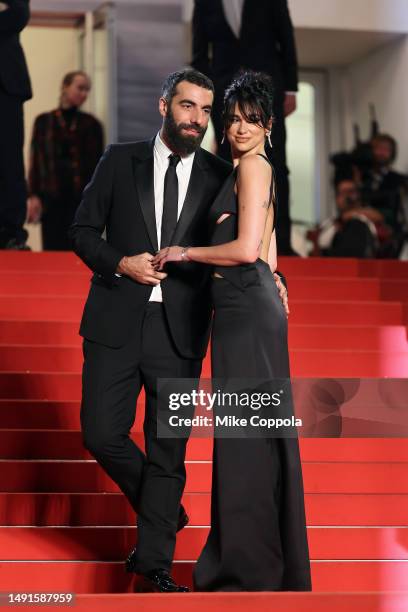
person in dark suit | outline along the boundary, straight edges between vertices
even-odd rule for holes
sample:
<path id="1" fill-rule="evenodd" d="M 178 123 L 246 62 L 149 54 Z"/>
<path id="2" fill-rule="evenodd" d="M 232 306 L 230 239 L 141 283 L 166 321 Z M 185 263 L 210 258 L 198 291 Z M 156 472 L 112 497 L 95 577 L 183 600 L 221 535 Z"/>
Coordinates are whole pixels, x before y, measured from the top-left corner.
<path id="1" fill-rule="evenodd" d="M 213 119 L 219 154 L 228 159 L 230 155 L 227 143 L 223 141 L 223 127 L 222 112 L 224 91 L 236 73 L 244 68 L 267 73 L 273 78 L 275 92 L 274 103 L 274 124 L 271 136 L 273 148 L 267 147 L 267 154 L 273 165 L 276 173 L 278 206 L 277 231 L 278 253 L 282 255 L 293 255 L 290 239 L 291 224 L 289 212 L 289 184 L 285 150 L 286 142 L 285 117 L 296 109 L 296 93 L 298 86 L 296 50 L 292 25 L 286 0 L 257 0 L 256 7 L 248 0 L 195 0 L 193 18 L 192 66 L 209 76 L 214 81 L 215 93 Z"/>
<path id="2" fill-rule="evenodd" d="M 364 191 L 364 195 L 371 206 L 381 214 L 388 229 L 388 234 L 380 231 L 380 246 L 378 256 L 382 258 L 391 258 L 399 256 L 406 236 L 406 222 L 403 201 L 408 191 L 408 177 L 396 171 L 392 167 L 397 157 L 398 149 L 397 142 L 390 134 L 378 133 L 372 138 L 371 143 L 373 161 L 372 166 L 368 174 L 368 183 Z"/>
<path id="3" fill-rule="evenodd" d="M 31 150 L 28 177 L 29 198 L 27 208 L 27 221 L 36 223 L 41 219 L 42 241 L 43 250 L 70 250 L 70 244 L 67 233 L 68 229 L 72 223 L 75 211 L 81 199 L 83 190 L 88 183 L 103 152 L 103 127 L 97 118 L 81 109 L 87 98 L 92 85 L 88 75 L 82 71 L 76 70 L 66 74 L 62 80 L 60 101 L 56 109 L 39 115 L 34 122 L 31 144 Z"/>
<path id="4" fill-rule="evenodd" d="M 81 419 L 84 443 L 99 463 L 125 494 L 138 515 L 138 543 L 127 559 L 127 570 L 144 575 L 148 588 L 160 591 L 188 591 L 174 582 L 170 574 L 177 531 L 189 521 L 180 503 L 186 476 L 184 463 L 186 439 L 165 439 L 157 436 L 157 378 L 198 378 L 207 346 L 211 316 L 210 271 L 199 264 L 170 268 L 164 273 L 157 272 L 152 265 L 153 256 L 160 246 L 175 244 L 196 245 L 208 242 L 208 211 L 231 168 L 230 164 L 199 148 L 208 124 L 213 101 L 213 84 L 205 75 L 190 69 L 174 73 L 165 81 L 159 107 L 164 120 L 160 133 L 150 141 L 108 146 L 85 192 L 70 232 L 74 250 L 94 273 L 80 328 L 84 355 Z M 145 455 L 128 436 L 135 417 L 135 404 L 143 385 L 146 393 L 146 413 L 144 425 Z M 106 240 L 101 237 L 106 227 Z"/>
<path id="5" fill-rule="evenodd" d="M 26 215 L 26 200 L 27 196 L 24 171 L 23 150 L 24 136 L 23 103 L 32 97 L 31 85 L 23 50 L 19 40 L 19 34 L 28 23 L 30 15 L 29 0 L 9 0 L 0 3 L 0 189 L 0 249 L 24 249 L 27 233 L 23 227 Z"/>

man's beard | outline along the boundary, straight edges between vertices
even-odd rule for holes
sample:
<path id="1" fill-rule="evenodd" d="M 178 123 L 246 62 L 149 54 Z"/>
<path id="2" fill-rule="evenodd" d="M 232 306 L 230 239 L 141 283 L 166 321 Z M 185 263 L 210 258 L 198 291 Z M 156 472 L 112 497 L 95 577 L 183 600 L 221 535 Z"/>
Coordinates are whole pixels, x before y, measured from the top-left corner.
<path id="1" fill-rule="evenodd" d="M 177 124 L 172 113 L 171 109 L 169 109 L 163 123 L 163 133 L 167 142 L 171 149 L 182 156 L 194 153 L 200 146 L 207 129 L 194 124 L 189 124 L 183 123 Z M 197 136 L 183 134 L 182 129 L 193 129 L 197 131 Z"/>

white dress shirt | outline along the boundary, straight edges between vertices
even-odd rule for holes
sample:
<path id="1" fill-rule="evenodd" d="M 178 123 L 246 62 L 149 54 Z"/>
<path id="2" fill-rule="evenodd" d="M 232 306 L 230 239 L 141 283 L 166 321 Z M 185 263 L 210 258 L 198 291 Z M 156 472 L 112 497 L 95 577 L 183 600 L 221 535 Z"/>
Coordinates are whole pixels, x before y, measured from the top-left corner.
<path id="1" fill-rule="evenodd" d="M 158 244 L 160 249 L 162 219 L 163 211 L 164 189 L 164 182 L 165 176 L 169 163 L 169 157 L 173 152 L 166 145 L 157 133 L 154 146 L 154 182 L 155 212 L 157 235 Z M 178 181 L 178 219 L 180 216 L 187 191 L 189 183 L 195 154 L 193 153 L 185 157 L 181 157 L 181 161 L 177 165 L 176 170 Z M 153 287 L 149 301 L 163 302 L 160 284 Z"/>
<path id="2" fill-rule="evenodd" d="M 244 2 L 246 0 L 223 0 L 223 8 L 226 19 L 231 29 L 237 38 L 239 39 L 242 22 L 242 17 Z"/>

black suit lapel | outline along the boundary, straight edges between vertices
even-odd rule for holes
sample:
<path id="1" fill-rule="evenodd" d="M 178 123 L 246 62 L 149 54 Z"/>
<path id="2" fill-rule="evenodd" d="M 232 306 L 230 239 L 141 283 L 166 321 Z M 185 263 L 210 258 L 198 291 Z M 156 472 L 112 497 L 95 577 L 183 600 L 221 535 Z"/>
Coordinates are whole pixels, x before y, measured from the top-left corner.
<path id="1" fill-rule="evenodd" d="M 178 245 L 184 234 L 187 230 L 195 215 L 199 209 L 204 198 L 205 193 L 206 175 L 207 166 L 199 149 L 195 156 L 187 192 L 181 213 L 174 233 L 171 242 L 172 245 Z"/>
<path id="2" fill-rule="evenodd" d="M 154 168 L 153 143 L 152 141 L 150 149 L 147 149 L 147 156 L 133 157 L 133 166 L 135 182 L 141 208 L 148 233 L 154 252 L 158 251 L 157 231 L 155 213 L 154 184 Z"/>

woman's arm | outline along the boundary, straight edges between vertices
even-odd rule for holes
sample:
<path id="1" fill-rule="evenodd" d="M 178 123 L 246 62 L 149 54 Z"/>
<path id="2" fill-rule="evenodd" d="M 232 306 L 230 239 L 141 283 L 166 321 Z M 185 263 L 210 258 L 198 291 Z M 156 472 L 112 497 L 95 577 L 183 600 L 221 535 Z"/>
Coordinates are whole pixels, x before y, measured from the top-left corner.
<path id="1" fill-rule="evenodd" d="M 268 263 L 272 272 L 275 272 L 277 268 L 277 256 L 276 235 L 276 231 L 273 231 L 270 242 L 268 254 Z"/>
<path id="2" fill-rule="evenodd" d="M 246 263 L 255 262 L 259 255 L 262 245 L 262 239 L 269 206 L 271 171 L 267 164 L 258 157 L 251 156 L 241 160 L 237 178 L 238 210 L 238 237 L 233 241 L 216 246 L 204 247 L 189 247 L 186 260 L 212 265 L 229 266 L 234 266 Z M 180 261 L 179 254 L 175 251 L 176 247 L 170 247 L 170 249 L 165 249 L 156 256 L 155 263 L 159 264 L 160 270 L 167 261 Z"/>

